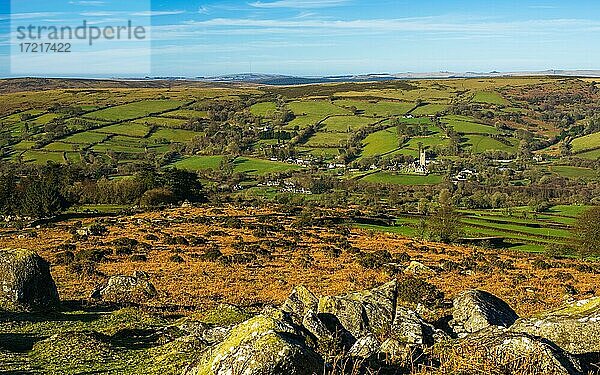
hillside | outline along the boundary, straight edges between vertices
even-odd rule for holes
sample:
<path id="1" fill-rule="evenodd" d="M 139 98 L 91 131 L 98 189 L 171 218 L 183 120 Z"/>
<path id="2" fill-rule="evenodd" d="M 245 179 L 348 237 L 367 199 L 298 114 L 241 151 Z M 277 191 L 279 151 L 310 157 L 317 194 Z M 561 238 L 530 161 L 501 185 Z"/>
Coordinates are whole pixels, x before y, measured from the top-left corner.
<path id="1" fill-rule="evenodd" d="M 520 316 L 526 317 L 562 305 L 564 299 L 589 299 L 600 281 L 598 264 L 511 252 L 434 244 L 335 224 L 336 211 L 322 211 L 308 223 L 303 215 L 283 214 L 282 206 L 263 209 L 217 206 L 213 207 L 172 209 L 164 211 L 94 219 L 73 219 L 40 228 L 17 232 L 6 230 L 0 231 L 0 247 L 33 249 L 50 262 L 52 274 L 63 304 L 60 310 L 49 315 L 21 314 L 17 324 L 13 315 L 5 315 L 0 321 L 0 335 L 11 338 L 0 347 L 0 369 L 37 369 L 44 373 L 54 366 L 75 371 L 83 368 L 112 373 L 135 373 L 137 367 L 153 373 L 176 374 L 189 365 L 202 345 L 183 333 L 199 321 L 219 326 L 240 323 L 269 306 L 280 305 L 296 285 L 305 285 L 319 297 L 372 288 L 393 279 L 404 285 L 414 285 L 402 295 L 410 306 L 422 298 L 427 307 L 421 306 L 419 310 L 428 321 L 436 321 L 451 312 L 448 301 L 469 288 L 483 289 L 507 301 Z M 104 302 L 90 298 L 112 275 L 147 275 L 156 291 L 140 300 L 131 300 L 128 293 L 120 293 L 115 304 L 107 295 Z M 77 361 L 69 359 L 66 347 L 77 351 Z"/>

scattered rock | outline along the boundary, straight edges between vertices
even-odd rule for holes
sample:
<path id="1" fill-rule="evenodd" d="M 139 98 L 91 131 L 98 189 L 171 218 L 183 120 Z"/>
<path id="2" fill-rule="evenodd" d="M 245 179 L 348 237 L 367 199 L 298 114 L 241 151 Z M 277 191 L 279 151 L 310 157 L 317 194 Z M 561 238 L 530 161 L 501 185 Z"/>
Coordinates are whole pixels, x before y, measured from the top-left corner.
<path id="1" fill-rule="evenodd" d="M 417 313 L 401 306 L 397 306 L 395 315 L 391 331 L 391 336 L 395 339 L 402 343 L 417 345 L 422 345 L 425 341 L 425 328 L 426 323 L 419 317 Z M 432 326 L 429 331 L 433 330 Z"/>
<path id="2" fill-rule="evenodd" d="M 370 334 L 380 334 L 389 330 L 393 321 L 395 312 L 397 292 L 397 283 L 395 280 L 378 287 L 367 291 L 351 293 L 341 296 L 330 296 L 322 297 L 319 301 L 318 312 L 321 314 L 329 314 L 335 316 L 344 328 L 356 338 L 364 337 Z"/>
<path id="3" fill-rule="evenodd" d="M 454 332 L 460 337 L 470 333 L 476 332 L 490 326 L 509 327 L 519 318 L 515 311 L 505 302 L 491 294 L 487 292 L 479 290 L 468 290 L 459 294 L 453 301 L 453 320 L 449 323 Z"/>
<path id="4" fill-rule="evenodd" d="M 318 341 L 329 340 L 333 339 L 333 334 L 329 330 L 325 324 L 319 317 L 318 315 L 311 310 L 309 310 L 304 316 L 302 323 L 302 326 L 315 337 Z"/>
<path id="5" fill-rule="evenodd" d="M 404 273 L 418 275 L 431 275 L 436 273 L 434 270 L 417 261 L 411 261 L 409 265 L 405 268 Z"/>
<path id="6" fill-rule="evenodd" d="M 324 367 L 322 360 L 317 354 L 304 343 L 304 339 L 297 329 L 290 322 L 260 315 L 253 318 L 235 327 L 224 341 L 202 353 L 197 361 L 186 370 L 184 374 L 206 374 L 223 375 L 227 374 L 268 375 L 284 374 L 297 375 L 309 375 L 322 372 Z M 285 319 L 283 311 L 281 317 Z"/>
<path id="7" fill-rule="evenodd" d="M 150 276 L 146 273 L 141 271 L 137 271 L 131 276 L 113 276 L 109 278 L 108 283 L 105 287 L 95 290 L 91 297 L 94 299 L 101 299 L 105 301 L 135 303 L 144 302 L 151 298 L 154 298 L 158 293 L 153 285 L 149 280 Z"/>
<path id="8" fill-rule="evenodd" d="M 309 310 L 317 311 L 319 299 L 310 291 L 306 287 L 302 286 L 295 287 L 290 295 L 283 304 L 281 308 L 284 311 L 291 313 L 300 318 L 304 317 Z"/>
<path id="9" fill-rule="evenodd" d="M 413 349 L 409 345 L 402 343 L 395 339 L 389 338 L 384 341 L 381 345 L 379 349 L 380 354 L 386 362 L 392 364 L 403 365 L 409 362 L 413 356 Z"/>
<path id="10" fill-rule="evenodd" d="M 379 352 L 381 344 L 374 335 L 370 334 L 357 340 L 350 350 L 349 349 L 348 355 L 352 357 L 356 357 L 366 359 L 376 356 Z"/>
<path id="11" fill-rule="evenodd" d="M 523 333 L 512 332 L 493 326 L 491 326 L 466 338 L 453 348 L 452 358 L 447 358 L 442 365 L 447 367 L 440 373 L 481 373 L 515 375 L 534 374 L 562 375 L 583 374 L 579 361 L 551 342 Z"/>
<path id="12" fill-rule="evenodd" d="M 596 353 L 600 352 L 600 297 L 597 297 L 589 299 L 570 303 L 559 309 L 544 313 L 532 318 L 520 319 L 511 327 L 511 330 L 517 332 L 523 332 L 550 340 L 572 354 L 579 354 Z"/>
<path id="13" fill-rule="evenodd" d="M 11 311 L 42 311 L 56 308 L 59 304 L 59 297 L 56 286 L 51 276 L 49 263 L 32 251 L 21 249 L 2 249 L 0 252 L 0 280 L 1 284 L 0 295 L 0 309 Z"/>

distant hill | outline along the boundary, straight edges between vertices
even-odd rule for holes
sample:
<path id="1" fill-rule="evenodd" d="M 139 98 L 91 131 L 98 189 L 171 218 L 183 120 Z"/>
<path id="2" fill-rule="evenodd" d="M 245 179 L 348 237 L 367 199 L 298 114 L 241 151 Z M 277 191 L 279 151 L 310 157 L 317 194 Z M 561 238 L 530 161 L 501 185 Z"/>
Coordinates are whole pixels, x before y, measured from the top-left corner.
<path id="1" fill-rule="evenodd" d="M 197 77 L 196 80 L 208 82 L 227 82 L 250 83 L 270 85 L 296 85 L 325 83 L 348 82 L 364 82 L 398 80 L 417 79 L 438 79 L 469 78 L 488 77 L 492 78 L 503 77 L 540 76 L 590 77 L 600 77 L 600 70 L 547 70 L 543 71 L 503 72 L 494 71 L 490 72 L 464 72 L 464 73 L 444 71 L 440 72 L 432 72 L 416 73 L 410 72 L 391 74 L 387 73 L 355 75 L 323 76 L 307 77 L 273 74 L 244 73 L 210 77 Z"/>

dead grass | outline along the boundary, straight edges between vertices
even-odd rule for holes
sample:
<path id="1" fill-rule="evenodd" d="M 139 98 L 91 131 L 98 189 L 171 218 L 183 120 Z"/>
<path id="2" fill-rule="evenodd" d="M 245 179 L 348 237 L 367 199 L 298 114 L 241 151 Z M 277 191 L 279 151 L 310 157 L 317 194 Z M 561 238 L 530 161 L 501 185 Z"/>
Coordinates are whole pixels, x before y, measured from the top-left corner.
<path id="1" fill-rule="evenodd" d="M 59 223 L 55 227 L 38 229 L 38 238 L 20 238 L 15 234 L 0 234 L 0 248 L 12 247 L 33 249 L 53 264 L 52 272 L 63 300 L 84 300 L 108 275 L 131 274 L 136 270 L 147 271 L 160 295 L 147 303 L 152 306 L 211 307 L 223 302 L 246 306 L 257 304 L 280 304 L 295 285 L 303 284 L 319 295 L 331 295 L 368 288 L 394 277 L 388 269 L 365 269 L 356 263 L 354 252 L 345 250 L 337 257 L 330 251 L 332 239 L 340 238 L 339 229 L 322 227 L 307 229 L 294 228 L 294 219 L 268 210 L 244 209 L 229 206 L 218 208 L 183 208 L 105 220 L 110 233 L 105 237 L 91 237 L 87 240 L 73 241 L 70 231 L 76 225 L 75 221 Z M 553 268 L 537 269 L 531 263 L 540 256 L 535 255 L 447 246 L 413 241 L 396 235 L 353 230 L 348 238 L 353 247 L 365 251 L 388 250 L 392 255 L 406 252 L 411 258 L 437 269 L 437 273 L 426 280 L 445 292 L 447 299 L 468 288 L 482 288 L 507 301 L 522 317 L 562 305 L 566 285 L 575 287 L 575 298 L 586 298 L 596 293 L 596 287 L 600 282 L 600 275 L 577 266 L 580 262 L 573 260 L 547 260 Z M 145 253 L 147 261 L 131 261 L 131 255 L 107 255 L 108 260 L 97 265 L 100 275 L 81 277 L 69 271 L 68 266 L 56 264 L 57 246 L 67 243 L 75 243 L 78 251 L 97 248 L 111 250 L 110 242 L 121 237 L 132 238 L 149 245 Z M 245 249 L 241 242 L 248 248 L 261 248 L 253 260 L 239 264 L 205 260 L 200 258 L 208 249 L 217 248 L 225 255 L 238 254 Z M 170 245 L 165 243 L 165 235 L 189 237 L 196 236 L 207 240 L 204 244 Z M 263 227 L 259 215 L 278 215 L 262 221 L 272 226 L 266 234 L 259 229 Z M 461 266 L 448 270 L 438 269 L 444 262 Z M 184 259 L 183 264 L 171 260 L 175 253 Z M 231 228 L 231 217 L 244 228 Z M 156 235 L 157 240 L 146 240 L 149 234 Z M 82 224 L 89 225 L 96 221 L 86 220 Z M 267 244 L 259 242 L 266 239 L 272 241 Z"/>

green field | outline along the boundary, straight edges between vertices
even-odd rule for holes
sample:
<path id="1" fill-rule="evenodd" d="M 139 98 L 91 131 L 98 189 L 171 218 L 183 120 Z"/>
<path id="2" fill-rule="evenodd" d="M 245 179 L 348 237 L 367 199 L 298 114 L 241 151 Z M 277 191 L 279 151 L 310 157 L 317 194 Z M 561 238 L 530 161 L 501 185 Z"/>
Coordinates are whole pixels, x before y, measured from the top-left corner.
<path id="1" fill-rule="evenodd" d="M 514 144 L 514 140 L 511 146 L 505 144 L 495 139 L 486 136 L 480 135 L 468 135 L 464 138 L 467 138 L 466 145 L 472 152 L 477 153 L 482 153 L 486 151 L 497 150 L 495 151 L 515 152 L 516 148 Z"/>
<path id="2" fill-rule="evenodd" d="M 124 145 L 108 141 L 96 145 L 92 147 L 93 151 L 102 153 L 111 152 L 121 153 L 138 154 L 145 152 L 145 148 L 141 147 L 135 147 L 131 145 Z"/>
<path id="3" fill-rule="evenodd" d="M 201 111 L 185 109 L 180 109 L 178 110 L 170 111 L 162 114 L 161 117 L 177 118 L 182 119 L 206 118 L 208 116 L 206 111 Z"/>
<path id="4" fill-rule="evenodd" d="M 68 137 L 64 139 L 64 142 L 69 143 L 78 144 L 89 145 L 102 142 L 107 138 L 106 134 L 99 133 L 91 131 L 86 132 L 78 133 Z"/>
<path id="5" fill-rule="evenodd" d="M 448 107 L 447 105 L 443 104 L 435 104 L 431 103 L 433 104 L 427 104 L 419 107 L 412 111 L 411 114 L 419 116 L 428 115 L 434 115 L 441 112 L 445 111 Z"/>
<path id="6" fill-rule="evenodd" d="M 399 148 L 399 143 L 398 134 L 396 128 L 390 128 L 373 133 L 366 137 L 363 143 L 364 145 L 361 156 L 365 157 L 387 154 Z"/>
<path id="7" fill-rule="evenodd" d="M 342 145 L 347 142 L 350 138 L 351 134 L 345 133 L 336 133 L 318 132 L 311 137 L 309 139 L 304 145 L 306 147 L 332 146 L 335 147 Z"/>
<path id="8" fill-rule="evenodd" d="M 148 139 L 151 141 L 165 139 L 170 142 L 181 143 L 189 142 L 193 138 L 202 134 L 197 132 L 186 130 L 178 129 L 174 129 L 160 128 L 151 135 Z"/>
<path id="9" fill-rule="evenodd" d="M 463 116 L 452 115 L 450 116 L 444 116 L 441 121 L 447 124 L 447 125 L 452 127 L 456 132 L 464 134 L 498 134 L 499 132 L 495 127 L 483 124 L 477 123 L 475 119 L 469 117 Z"/>
<path id="10" fill-rule="evenodd" d="M 599 172 L 589 168 L 576 167 L 568 166 L 552 166 L 548 168 L 550 171 L 558 174 L 564 177 L 571 178 L 580 178 L 578 177 L 587 178 L 596 178 L 600 177 Z"/>
<path id="11" fill-rule="evenodd" d="M 234 159 L 234 171 L 246 173 L 253 175 L 258 175 L 302 169 L 300 168 L 302 167 L 281 162 L 276 162 L 254 158 L 242 157 Z M 218 169 L 223 159 L 223 156 L 193 156 L 175 163 L 172 165 L 180 169 L 193 170 Z"/>
<path id="12" fill-rule="evenodd" d="M 354 116 L 335 116 L 329 118 L 323 122 L 323 130 L 329 132 L 352 132 L 357 130 L 361 128 L 372 124 L 378 121 L 371 118 Z"/>
<path id="13" fill-rule="evenodd" d="M 571 205 L 573 206 L 555 206 L 543 213 L 531 213 L 528 207 L 521 207 L 513 208 L 509 214 L 504 209 L 486 210 L 459 210 L 462 216 L 461 220 L 465 226 L 465 235 L 469 237 L 503 237 L 507 246 L 516 251 L 543 252 L 550 246 L 561 243 L 568 244 L 571 240 L 570 230 L 575 221 L 576 217 L 591 207 Z M 417 235 L 417 228 L 422 217 L 412 214 L 397 219 L 394 226 L 380 226 L 355 224 L 355 226 L 366 229 L 395 233 L 411 237 Z"/>
<path id="14" fill-rule="evenodd" d="M 33 124 L 40 125 L 44 125 L 60 117 L 61 117 L 61 115 L 52 113 L 48 113 L 40 116 L 36 118 L 32 121 Z"/>
<path id="15" fill-rule="evenodd" d="M 405 114 L 415 107 L 415 103 L 409 102 L 373 101 L 343 100 L 338 100 L 333 103 L 338 106 L 344 107 L 349 109 L 353 107 L 362 112 L 364 116 L 379 117 L 399 116 Z"/>
<path id="16" fill-rule="evenodd" d="M 508 105 L 511 103 L 503 97 L 500 93 L 493 91 L 479 91 L 474 94 L 473 102 L 482 103 L 492 104 L 497 105 Z"/>
<path id="17" fill-rule="evenodd" d="M 180 128 L 184 126 L 188 121 L 183 119 L 176 118 L 158 117 L 145 117 L 147 118 L 140 119 L 133 121 L 134 123 L 155 126 L 171 128 Z"/>
<path id="18" fill-rule="evenodd" d="M 600 132 L 595 133 L 591 134 L 585 136 L 574 139 L 571 143 L 572 151 L 577 153 L 582 151 L 591 149 L 600 148 Z"/>
<path id="19" fill-rule="evenodd" d="M 388 172 L 375 172 L 377 173 L 370 174 L 362 178 L 361 181 L 374 183 L 393 184 L 414 186 L 417 185 L 437 185 L 443 181 L 443 177 L 439 175 L 433 175 L 433 174 L 425 176 L 417 175 L 405 175 Z"/>
<path id="20" fill-rule="evenodd" d="M 254 116 L 269 117 L 273 115 L 277 110 L 277 106 L 276 103 L 272 102 L 261 102 L 263 103 L 258 103 L 250 107 L 250 111 Z"/>
<path id="21" fill-rule="evenodd" d="M 288 109 L 297 117 L 288 124 L 287 128 L 293 129 L 293 128 L 297 127 L 301 129 L 311 125 L 314 125 L 323 120 L 328 116 L 341 115 L 351 115 L 350 111 L 344 108 L 334 105 L 327 101 L 313 101 L 303 101 L 291 102 L 287 104 Z"/>
<path id="22" fill-rule="evenodd" d="M 14 146 L 15 150 L 28 150 L 35 146 L 36 142 L 32 141 L 22 141 L 20 142 Z"/>
<path id="23" fill-rule="evenodd" d="M 74 144 L 67 143 L 61 142 L 54 142 L 47 145 L 43 148 L 43 150 L 48 151 L 57 151 L 62 152 L 77 151 L 79 148 L 79 146 Z"/>
<path id="24" fill-rule="evenodd" d="M 140 118 L 174 109 L 182 105 L 183 101 L 165 100 L 146 100 L 109 108 L 89 113 L 84 117 L 89 118 L 113 121 L 122 121 L 136 118 Z"/>
<path id="25" fill-rule="evenodd" d="M 128 123 L 118 124 L 105 127 L 96 130 L 96 132 L 109 134 L 113 134 L 129 136 L 136 137 L 144 137 L 148 135 L 151 129 L 147 126 L 139 123 L 130 122 Z"/>
<path id="26" fill-rule="evenodd" d="M 218 169 L 224 156 L 192 156 L 172 164 L 177 168 L 188 170 Z"/>
<path id="27" fill-rule="evenodd" d="M 24 152 L 22 156 L 24 162 L 33 162 L 39 164 L 45 164 L 50 161 L 57 163 L 64 163 L 65 161 L 62 152 L 48 152 L 33 150 Z"/>
<path id="28" fill-rule="evenodd" d="M 235 172 L 242 172 L 259 175 L 280 172 L 285 172 L 293 170 L 297 170 L 302 169 L 302 167 L 295 165 L 285 163 L 281 162 L 277 162 L 265 160 L 254 158 L 240 157 L 234 161 L 235 167 Z"/>
<path id="29" fill-rule="evenodd" d="M 596 160 L 600 158 L 600 149 L 596 149 L 598 150 L 589 151 L 584 153 L 578 154 L 577 153 L 577 157 L 585 158 L 587 159 Z"/>

